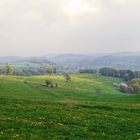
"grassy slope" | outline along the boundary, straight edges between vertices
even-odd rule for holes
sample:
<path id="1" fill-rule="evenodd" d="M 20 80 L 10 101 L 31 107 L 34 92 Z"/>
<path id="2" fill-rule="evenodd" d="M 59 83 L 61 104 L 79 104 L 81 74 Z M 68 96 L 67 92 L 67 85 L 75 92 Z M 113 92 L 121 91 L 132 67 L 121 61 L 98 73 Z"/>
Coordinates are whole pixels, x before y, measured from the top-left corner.
<path id="1" fill-rule="evenodd" d="M 98 75 L 72 75 L 72 82 L 64 82 L 63 76 L 54 76 L 14 77 L 0 77 L 0 140 L 15 139 L 20 140 L 24 139 L 29 140 L 37 140 L 52 139 L 61 140 L 65 139 L 72 140 L 74 139 L 79 140 L 84 139 L 105 140 L 114 139 L 118 140 L 122 140 L 126 139 L 131 140 L 140 139 L 140 95 L 126 95 L 121 93 L 114 88 L 112 84 L 114 82 L 120 82 L 119 79 L 103 77 Z M 44 83 L 45 79 L 51 79 L 58 82 L 58 88 L 48 88 L 41 86 Z"/>

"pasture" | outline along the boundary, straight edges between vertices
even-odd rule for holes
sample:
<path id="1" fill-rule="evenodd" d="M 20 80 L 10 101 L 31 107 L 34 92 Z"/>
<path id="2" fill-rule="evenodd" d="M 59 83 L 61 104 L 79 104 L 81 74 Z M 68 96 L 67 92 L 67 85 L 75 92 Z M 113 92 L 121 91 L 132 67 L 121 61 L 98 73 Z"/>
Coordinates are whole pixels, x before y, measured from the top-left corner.
<path id="1" fill-rule="evenodd" d="M 98 75 L 90 74 L 80 74 L 78 75 L 72 75 L 72 80 L 68 82 L 64 82 L 64 78 L 62 75 L 56 76 L 31 76 L 27 77 L 7 76 L 0 76 L 0 140 L 140 140 L 140 94 L 126 94 L 122 93 L 113 86 L 113 82 L 117 83 L 121 82 L 121 79 L 106 77 Z M 47 79 L 58 83 L 58 87 L 54 88 L 42 86 Z"/>

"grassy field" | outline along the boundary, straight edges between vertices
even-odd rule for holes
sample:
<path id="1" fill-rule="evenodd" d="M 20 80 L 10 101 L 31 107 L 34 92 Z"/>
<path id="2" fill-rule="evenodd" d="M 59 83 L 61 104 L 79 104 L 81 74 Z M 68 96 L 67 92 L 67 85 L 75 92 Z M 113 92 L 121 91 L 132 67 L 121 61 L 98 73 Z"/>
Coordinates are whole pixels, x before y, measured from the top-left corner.
<path id="1" fill-rule="evenodd" d="M 130 95 L 122 93 L 113 87 L 113 82 L 121 82 L 120 79 L 105 77 L 98 75 L 82 74 L 84 75 L 72 75 L 72 80 L 69 82 L 65 82 L 63 76 L 44 76 L 22 77 L 11 77 L 1 76 L 0 79 L 0 140 L 65 140 L 132 140 L 140 140 L 140 94 Z M 58 88 L 49 88 L 42 86 L 47 78 L 53 81 L 58 83 Z"/>

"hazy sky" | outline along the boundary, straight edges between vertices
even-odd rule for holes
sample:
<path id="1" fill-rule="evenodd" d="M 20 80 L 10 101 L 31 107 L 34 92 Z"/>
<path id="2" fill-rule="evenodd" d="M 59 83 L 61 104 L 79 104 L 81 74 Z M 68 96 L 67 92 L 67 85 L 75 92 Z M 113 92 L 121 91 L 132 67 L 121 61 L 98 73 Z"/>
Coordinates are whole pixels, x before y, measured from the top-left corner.
<path id="1" fill-rule="evenodd" d="M 1 0 L 0 3 L 0 55 L 44 55 L 50 53 L 89 53 L 104 52 L 127 51 L 140 51 L 140 0 Z"/>

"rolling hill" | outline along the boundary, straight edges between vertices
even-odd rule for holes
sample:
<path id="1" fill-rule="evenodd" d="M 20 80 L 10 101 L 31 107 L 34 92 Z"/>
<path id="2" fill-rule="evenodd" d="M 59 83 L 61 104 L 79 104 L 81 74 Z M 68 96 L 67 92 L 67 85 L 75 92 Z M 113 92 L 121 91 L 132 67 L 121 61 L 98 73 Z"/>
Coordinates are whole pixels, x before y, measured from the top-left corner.
<path id="1" fill-rule="evenodd" d="M 119 92 L 115 87 L 114 88 L 112 82 L 121 82 L 120 79 L 105 77 L 98 75 L 91 75 L 86 74 L 82 75 L 72 75 L 72 80 L 69 82 L 65 82 L 63 76 L 41 76 L 19 77 L 14 77 L 0 76 L 0 139 L 3 140 L 15 139 L 18 140 L 45 140 L 43 139 L 52 140 L 62 140 L 66 139 L 71 140 L 75 139 L 80 140 L 89 140 L 93 139 L 98 140 L 111 140 L 115 139 L 120 140 L 129 139 L 134 140 L 138 140 L 140 137 L 139 132 L 140 134 L 140 98 L 139 94 L 130 95 Z M 58 83 L 58 88 L 50 88 L 42 86 L 47 78 L 53 81 Z"/>
<path id="2" fill-rule="evenodd" d="M 58 64 L 61 64 L 69 66 L 76 66 L 80 68 L 94 68 L 98 69 L 104 67 L 111 67 L 119 69 L 127 69 L 136 70 L 140 70 L 140 53 L 133 53 L 126 52 L 122 53 L 116 53 L 104 54 L 86 55 L 79 55 L 71 54 L 59 55 L 55 57 L 51 58 L 51 62 L 52 61 Z"/>
<path id="3" fill-rule="evenodd" d="M 39 67 L 48 65 L 52 65 L 58 67 L 64 66 L 82 68 L 94 68 L 99 69 L 103 67 L 111 67 L 119 69 L 127 69 L 136 70 L 140 70 L 140 54 L 139 52 L 133 53 L 126 52 L 122 52 L 120 53 L 108 53 L 102 54 L 84 55 L 70 54 L 52 55 L 45 56 L 41 57 L 22 57 L 14 56 L 0 57 L 0 64 L 7 64 L 7 63 L 11 64 L 16 67 L 24 67 L 28 66 L 33 67 Z"/>

